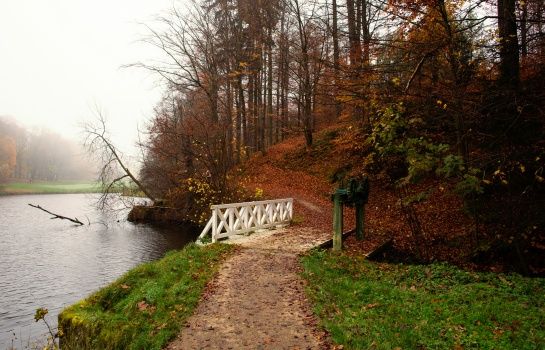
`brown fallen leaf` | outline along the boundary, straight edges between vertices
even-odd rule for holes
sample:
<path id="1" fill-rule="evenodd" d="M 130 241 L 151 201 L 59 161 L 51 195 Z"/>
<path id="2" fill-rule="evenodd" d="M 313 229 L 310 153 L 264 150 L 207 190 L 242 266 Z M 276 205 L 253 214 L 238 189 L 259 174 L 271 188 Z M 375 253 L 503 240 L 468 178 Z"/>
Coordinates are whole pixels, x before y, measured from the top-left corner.
<path id="1" fill-rule="evenodd" d="M 140 311 L 143 311 L 147 309 L 148 305 L 145 301 L 142 301 L 137 304 Z"/>

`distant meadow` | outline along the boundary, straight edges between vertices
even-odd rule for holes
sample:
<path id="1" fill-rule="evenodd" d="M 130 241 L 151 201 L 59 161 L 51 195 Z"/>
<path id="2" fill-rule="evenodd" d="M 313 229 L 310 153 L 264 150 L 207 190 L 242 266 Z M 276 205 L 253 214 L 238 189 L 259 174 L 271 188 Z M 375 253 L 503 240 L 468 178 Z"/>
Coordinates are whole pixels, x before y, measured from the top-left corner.
<path id="1" fill-rule="evenodd" d="M 0 184 L 0 195 L 33 194 L 58 194 L 81 193 L 96 193 L 101 192 L 101 186 L 94 181 L 61 181 L 57 182 L 41 181 L 30 182 L 26 181 L 19 181 L 15 182 L 9 182 Z"/>

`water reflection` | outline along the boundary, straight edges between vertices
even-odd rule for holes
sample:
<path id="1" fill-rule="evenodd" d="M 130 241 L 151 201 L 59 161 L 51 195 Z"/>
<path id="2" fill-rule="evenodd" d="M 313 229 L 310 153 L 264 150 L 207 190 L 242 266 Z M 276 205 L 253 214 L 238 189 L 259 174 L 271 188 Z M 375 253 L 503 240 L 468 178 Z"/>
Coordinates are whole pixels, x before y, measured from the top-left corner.
<path id="1" fill-rule="evenodd" d="M 45 333 L 47 329 L 44 324 L 34 322 L 33 316 L 36 309 L 42 307 L 49 309 L 52 319 L 56 325 L 56 315 L 65 307 L 85 297 L 92 292 L 116 279 L 126 271 L 144 262 L 160 258 L 169 250 L 179 249 L 197 236 L 197 232 L 186 227 L 170 228 L 158 228 L 145 225 L 135 225 L 120 219 L 127 214 L 120 212 L 115 215 L 99 212 L 89 205 L 94 200 L 87 195 L 29 195 L 25 196 L 0 196 L 0 349 L 5 349 L 12 344 L 13 332 L 17 338 L 14 344 L 18 349 L 27 341 Z M 72 218 L 76 217 L 86 224 L 89 220 L 91 225 L 77 227 L 65 220 L 50 220 L 49 214 L 28 206 L 28 203 L 37 204 L 54 213 Z"/>

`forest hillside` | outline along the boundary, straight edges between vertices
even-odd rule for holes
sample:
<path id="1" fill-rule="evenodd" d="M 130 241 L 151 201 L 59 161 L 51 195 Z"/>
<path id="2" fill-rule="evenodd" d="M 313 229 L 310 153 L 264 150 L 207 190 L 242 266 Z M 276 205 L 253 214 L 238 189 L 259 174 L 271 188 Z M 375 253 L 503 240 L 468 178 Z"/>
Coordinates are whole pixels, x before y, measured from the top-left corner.
<path id="1" fill-rule="evenodd" d="M 543 2 L 430 0 L 420 1 L 396 0 L 383 1 L 363 0 L 330 1 L 306 0 L 249 1 L 245 0 L 197 0 L 184 5 L 180 0 L 145 27 L 150 31 L 142 39 L 163 59 L 138 61 L 130 66 L 150 71 L 164 83 L 165 93 L 147 124 L 141 127 L 142 164 L 139 174 L 129 176 L 146 195 L 157 203 L 153 219 L 186 220 L 202 226 L 208 218 L 210 204 L 237 202 L 271 196 L 311 196 L 307 203 L 327 207 L 330 195 L 340 180 L 366 175 L 371 181 L 371 200 L 367 207 L 367 227 L 370 237 L 379 235 L 392 240 L 394 255 L 400 260 L 427 262 L 445 260 L 465 266 L 541 275 L 545 273 L 545 98 L 545 19 Z M 103 167 L 106 180 L 126 179 L 116 168 Z M 302 220 L 308 223 L 329 225 L 326 212 Z"/>
<path id="2" fill-rule="evenodd" d="M 350 236 L 344 248 L 357 254 L 364 254 L 391 240 L 392 245 L 385 257 L 388 261 L 411 263 L 422 263 L 444 261 L 471 269 L 504 272 L 514 271 L 530 275 L 543 275 L 544 261 L 541 228 L 537 226 L 524 230 L 529 219 L 522 216 L 520 221 L 513 221 L 509 227 L 509 211 L 517 211 L 505 202 L 506 198 L 488 188 L 483 188 L 481 193 L 475 196 L 465 195 L 459 181 L 431 172 L 417 183 L 394 183 L 389 175 L 391 168 L 377 169 L 377 164 L 369 164 L 369 154 L 357 143 L 365 135 L 350 124 L 330 126 L 315 135 L 315 142 L 311 148 L 306 148 L 304 137 L 294 137 L 270 148 L 263 154 L 256 154 L 237 168 L 236 172 L 249 182 L 245 185 L 258 193 L 263 192 L 267 198 L 295 197 L 296 201 L 295 220 L 297 224 L 310 226 L 332 232 L 332 203 L 329 197 L 335 187 L 339 187 L 339 180 L 346 180 L 350 177 L 358 178 L 364 175 L 369 177 L 371 186 L 369 202 L 366 206 L 365 228 L 366 234 L 362 242 Z M 345 208 L 344 231 L 354 229 L 355 215 L 353 208 Z"/>

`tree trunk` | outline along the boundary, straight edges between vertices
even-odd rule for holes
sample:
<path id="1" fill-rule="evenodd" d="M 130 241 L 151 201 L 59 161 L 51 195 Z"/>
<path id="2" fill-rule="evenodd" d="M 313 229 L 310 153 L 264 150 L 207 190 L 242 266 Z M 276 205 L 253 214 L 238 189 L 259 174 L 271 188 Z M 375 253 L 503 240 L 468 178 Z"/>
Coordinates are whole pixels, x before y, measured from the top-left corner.
<path id="1" fill-rule="evenodd" d="M 519 49 L 517 32 L 516 11 L 516 0 L 498 0 L 497 8 L 498 10 L 498 28 L 500 40 L 500 64 L 499 85 L 512 89 L 518 88 L 520 80 Z"/>
<path id="2" fill-rule="evenodd" d="M 273 30 L 269 29 L 267 43 L 267 56 L 268 54 L 267 63 L 267 100 L 267 113 L 266 117 L 267 119 L 267 123 L 268 147 L 273 146 L 273 94 L 273 63 L 272 48 L 273 44 L 272 35 L 272 31 Z"/>
<path id="3" fill-rule="evenodd" d="M 332 30 L 333 46 L 333 55 L 334 77 L 334 93 L 335 115 L 335 119 L 339 120 L 342 111 L 340 102 L 339 98 L 340 80 L 340 54 L 338 32 L 338 19 L 337 0 L 333 0 L 332 6 L 333 6 L 332 12 L 333 12 L 332 16 L 333 26 Z"/>

